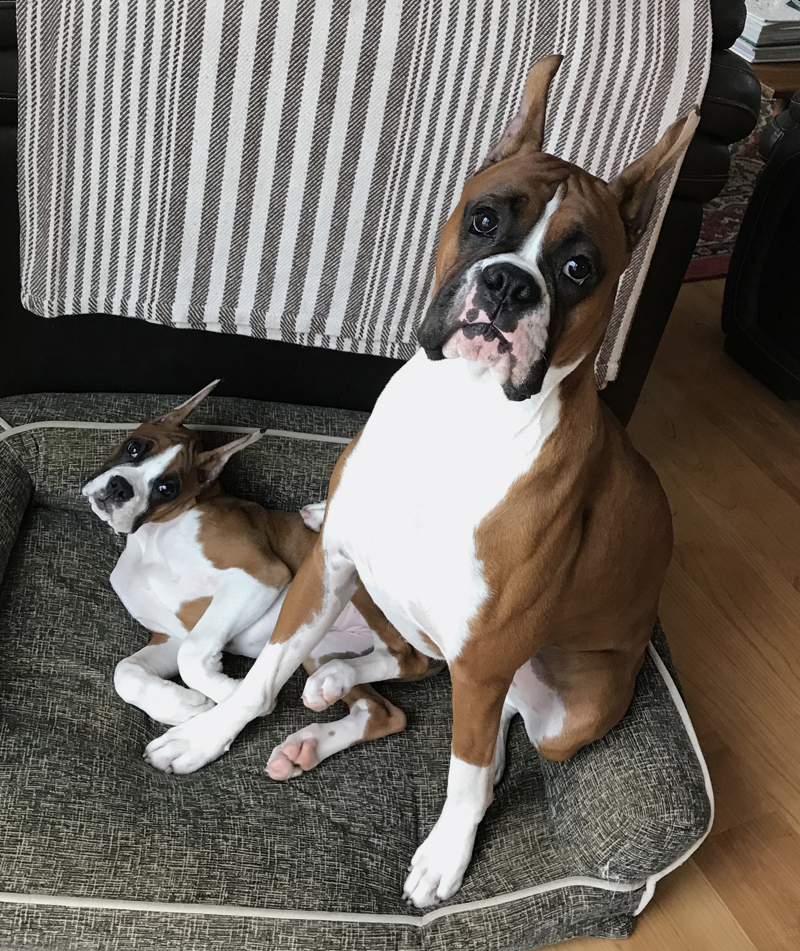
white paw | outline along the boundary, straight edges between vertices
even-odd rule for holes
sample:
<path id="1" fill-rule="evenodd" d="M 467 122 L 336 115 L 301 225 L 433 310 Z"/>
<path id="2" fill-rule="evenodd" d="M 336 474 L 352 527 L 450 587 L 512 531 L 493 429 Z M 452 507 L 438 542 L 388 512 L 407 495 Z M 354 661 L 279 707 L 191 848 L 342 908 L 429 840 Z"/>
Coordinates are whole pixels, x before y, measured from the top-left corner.
<path id="1" fill-rule="evenodd" d="M 194 772 L 216 759 L 228 750 L 234 737 L 216 727 L 213 718 L 213 710 L 197 716 L 180 725 L 173 727 L 149 743 L 144 752 L 144 760 L 155 768 L 166 773 L 186 774 Z"/>
<path id="2" fill-rule="evenodd" d="M 348 693 L 354 686 L 356 677 L 356 670 L 345 661 L 336 659 L 328 662 L 321 667 L 308 678 L 302 696 L 302 700 L 306 706 L 315 711 L 321 711 L 340 699 Z"/>
<path id="3" fill-rule="evenodd" d="M 418 908 L 430 907 L 453 896 L 461 886 L 463 876 L 471 857 L 477 827 L 469 823 L 447 822 L 440 818 L 430 834 L 418 849 L 411 862 L 403 893 L 404 900 Z"/>
<path id="4" fill-rule="evenodd" d="M 266 770 L 269 775 L 273 780 L 282 781 L 296 777 L 318 765 L 320 758 L 318 749 L 321 738 L 321 731 L 327 726 L 323 724 L 312 724 L 289 736 L 283 743 L 275 747 L 269 759 Z"/>
<path id="5" fill-rule="evenodd" d="M 327 502 L 323 502 L 310 504 L 304 507 L 300 510 L 300 514 L 307 528 L 319 532 L 323 523 Z"/>

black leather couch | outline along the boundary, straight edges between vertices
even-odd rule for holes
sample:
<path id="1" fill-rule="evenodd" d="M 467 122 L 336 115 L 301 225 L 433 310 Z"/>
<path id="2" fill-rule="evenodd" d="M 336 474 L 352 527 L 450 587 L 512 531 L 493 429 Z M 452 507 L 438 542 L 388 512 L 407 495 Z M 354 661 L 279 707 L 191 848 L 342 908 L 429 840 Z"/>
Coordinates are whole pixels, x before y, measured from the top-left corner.
<path id="1" fill-rule="evenodd" d="M 758 178 L 752 199 L 748 205 L 732 255 L 723 304 L 722 327 L 726 334 L 725 351 L 782 398 L 800 399 L 800 270 L 796 265 L 800 251 L 800 93 L 798 89 L 788 108 L 772 119 L 761 134 L 760 152 L 766 163 Z"/>
<path id="2" fill-rule="evenodd" d="M 188 393 L 210 378 L 224 377 L 219 394 L 315 405 L 369 410 L 388 379 L 400 364 L 398 360 L 303 347 L 277 342 L 157 326 L 128 318 L 88 315 L 44 319 L 24 310 L 19 302 L 18 221 L 16 190 L 16 63 L 15 2 L 0 0 L 0 283 L 4 305 L 0 319 L 0 396 L 43 391 L 94 391 Z M 698 235 L 702 216 L 702 203 L 716 196 L 726 181 L 729 164 L 728 144 L 747 135 L 753 129 L 759 109 L 760 85 L 746 64 L 727 50 L 744 27 L 745 0 L 711 0 L 715 50 L 699 128 L 691 144 L 661 232 L 634 321 L 618 379 L 604 390 L 604 398 L 625 423 L 632 413 L 676 297 Z"/>

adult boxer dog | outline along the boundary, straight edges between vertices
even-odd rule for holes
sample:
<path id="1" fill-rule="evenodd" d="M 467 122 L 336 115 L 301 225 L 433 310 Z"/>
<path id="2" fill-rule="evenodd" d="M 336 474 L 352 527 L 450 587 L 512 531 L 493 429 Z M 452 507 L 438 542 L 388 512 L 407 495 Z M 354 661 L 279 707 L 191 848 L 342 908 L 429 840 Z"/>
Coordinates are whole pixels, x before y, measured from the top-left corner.
<path id="1" fill-rule="evenodd" d="M 695 113 L 671 125 L 660 142 L 609 183 L 542 151 L 546 94 L 561 57 L 548 57 L 532 68 L 520 111 L 465 191 L 441 234 L 433 300 L 419 329 L 420 351 L 389 381 L 361 435 L 344 451 L 332 475 L 323 532 L 290 587 L 271 640 L 233 697 L 150 743 L 144 757 L 157 768 L 191 773 L 222 754 L 246 722 L 270 709 L 279 688 L 320 639 L 360 581 L 392 624 L 418 651 L 447 659 L 452 676 L 453 736 L 447 794 L 441 816 L 412 859 L 404 895 L 419 908 L 450 897 L 459 888 L 502 761 L 503 733 L 518 710 L 540 755 L 560 761 L 607 732 L 626 712 L 650 634 L 672 545 L 670 510 L 657 477 L 597 397 L 593 366 L 612 311 L 617 282 L 648 222 L 659 181 L 681 155 L 697 122 Z M 357 682 L 391 676 L 366 659 L 336 662 L 328 686 L 338 677 L 342 693 Z"/>
<path id="2" fill-rule="evenodd" d="M 229 458 L 261 437 L 260 431 L 204 452 L 197 434 L 183 424 L 191 412 L 216 387 L 217 380 L 171 412 L 141 425 L 121 442 L 102 469 L 91 477 L 82 490 L 96 515 L 128 540 L 110 577 L 111 584 L 128 612 L 153 634 L 150 643 L 117 665 L 113 681 L 120 697 L 164 724 L 180 724 L 228 697 L 239 683 L 222 672 L 222 651 L 257 658 L 272 633 L 291 579 L 317 539 L 325 503 L 305 507 L 300 514 L 268 510 L 254 502 L 234 498 L 223 491 L 217 479 Z M 284 742 L 268 768 L 274 778 L 285 779 L 358 742 L 377 738 L 404 729 L 405 715 L 367 685 L 356 685 L 341 698 L 350 706 L 350 714 L 333 724 L 310 724 Z M 416 679 L 442 668 L 420 654 L 394 632 L 363 590 L 353 596 L 360 608 L 348 603 L 304 664 L 310 674 L 334 655 L 384 651 L 394 659 L 401 676 Z M 314 709 L 325 708 L 326 677 L 311 683 L 306 703 Z M 179 673 L 186 686 L 172 682 Z"/>

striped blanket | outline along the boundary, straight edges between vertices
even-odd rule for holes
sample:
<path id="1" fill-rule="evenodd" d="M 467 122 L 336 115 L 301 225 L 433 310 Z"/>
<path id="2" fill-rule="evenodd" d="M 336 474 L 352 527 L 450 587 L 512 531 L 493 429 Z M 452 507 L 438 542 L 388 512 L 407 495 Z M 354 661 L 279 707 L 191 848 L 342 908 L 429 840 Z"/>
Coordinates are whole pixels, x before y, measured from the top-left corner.
<path id="1" fill-rule="evenodd" d="M 543 54 L 562 51 L 566 59 L 556 79 L 547 126 L 548 149 L 608 178 L 655 141 L 668 124 L 702 98 L 709 55 L 710 27 L 706 0 L 100 0 L 22 1 L 17 5 L 21 63 L 19 147 L 23 305 L 38 314 L 113 313 L 161 323 L 404 358 L 415 351 L 415 330 L 431 292 L 437 235 L 469 174 L 473 172 L 516 108 L 527 70 Z M 598 361 L 598 382 L 613 378 L 671 183 L 667 181 L 654 225 L 621 283 L 612 324 Z"/>

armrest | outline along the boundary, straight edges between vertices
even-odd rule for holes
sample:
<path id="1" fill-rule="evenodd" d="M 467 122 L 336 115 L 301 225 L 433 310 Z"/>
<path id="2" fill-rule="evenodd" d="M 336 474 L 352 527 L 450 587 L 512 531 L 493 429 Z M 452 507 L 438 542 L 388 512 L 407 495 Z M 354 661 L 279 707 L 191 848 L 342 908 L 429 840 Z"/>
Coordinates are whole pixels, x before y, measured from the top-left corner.
<path id="1" fill-rule="evenodd" d="M 2 581 L 11 551 L 15 543 L 23 517 L 32 496 L 33 488 L 32 481 L 22 462 L 7 443 L 0 441 L 0 582 Z"/>

